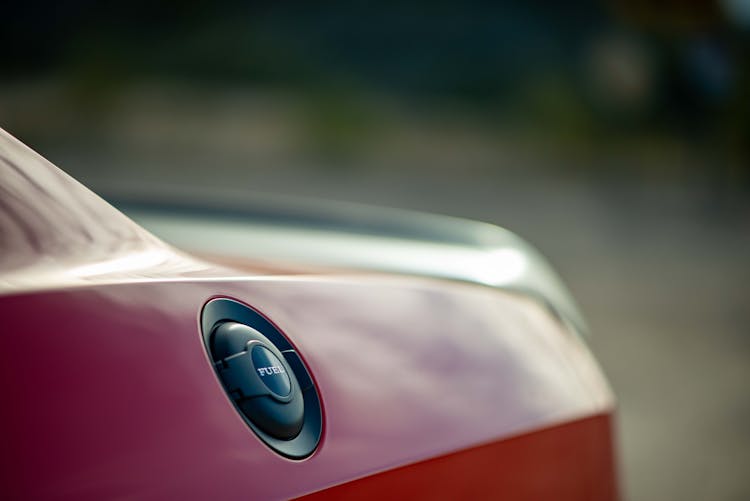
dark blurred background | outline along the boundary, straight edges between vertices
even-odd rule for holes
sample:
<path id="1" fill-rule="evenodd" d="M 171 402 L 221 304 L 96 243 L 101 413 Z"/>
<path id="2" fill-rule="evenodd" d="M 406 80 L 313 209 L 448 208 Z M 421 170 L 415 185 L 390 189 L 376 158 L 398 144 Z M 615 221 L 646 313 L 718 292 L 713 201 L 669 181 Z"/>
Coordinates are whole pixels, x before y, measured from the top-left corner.
<path id="1" fill-rule="evenodd" d="M 519 233 L 541 249 L 557 267 L 579 301 L 593 332 L 591 343 L 620 400 L 619 429 L 624 489 L 630 499 L 750 499 L 750 169 L 750 4 L 749 0 L 624 2 L 330 2 L 325 4 L 278 2 L 16 2 L 3 5 L 3 63 L 0 72 L 0 125 L 95 190 L 124 192 L 186 186 L 223 190 L 285 193 L 424 210 L 493 222 Z"/>

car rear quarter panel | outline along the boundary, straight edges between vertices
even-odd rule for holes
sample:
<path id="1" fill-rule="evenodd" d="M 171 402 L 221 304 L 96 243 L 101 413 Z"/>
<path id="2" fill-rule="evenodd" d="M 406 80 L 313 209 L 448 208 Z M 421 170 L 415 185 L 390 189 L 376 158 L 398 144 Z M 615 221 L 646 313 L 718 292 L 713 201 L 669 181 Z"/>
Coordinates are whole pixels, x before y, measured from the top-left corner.
<path id="1" fill-rule="evenodd" d="M 166 498 L 289 498 L 375 475 L 364 486 L 383 478 L 383 487 L 417 490 L 434 473 L 435 485 L 451 485 L 460 490 L 472 476 L 458 475 L 473 463 L 484 482 L 473 487 L 518 494 L 518 483 L 501 480 L 535 477 L 552 481 L 524 484 L 539 496 L 584 493 L 591 499 L 611 499 L 613 482 L 608 417 L 612 410 L 612 396 L 585 345 L 533 301 L 481 287 L 445 284 L 424 280 L 313 277 L 215 281 L 205 280 L 116 284 L 5 296 L 0 301 L 3 329 L 0 375 L 7 405 L 0 418 L 5 443 L 2 454 L 2 484 L 10 497 L 97 499 L 113 497 Z M 197 320 L 203 303 L 215 296 L 230 296 L 246 302 L 273 320 L 297 347 L 313 373 L 324 406 L 324 436 L 317 452 L 305 461 L 291 461 L 273 454 L 248 429 L 224 393 L 208 361 Z M 567 472 L 565 482 L 558 482 L 553 470 Z M 599 464 L 604 477 L 593 476 L 592 465 Z M 383 472 L 414 463 L 420 464 L 388 474 Z"/>
<path id="2" fill-rule="evenodd" d="M 360 274 L 269 275 L 262 269 L 229 270 L 192 258 L 161 242 L 7 134 L 0 131 L 0 344 L 0 442 L 0 497 L 7 499 L 276 499 L 307 495 L 361 496 L 395 492 L 440 497 L 474 493 L 521 499 L 613 499 L 617 494 L 611 425 L 614 402 L 606 381 L 582 339 L 544 305 L 528 297 L 483 286 L 423 278 Z M 234 297 L 264 314 L 282 330 L 309 366 L 322 401 L 324 425 L 321 443 L 313 455 L 299 462 L 280 457 L 261 443 L 236 412 L 210 365 L 199 328 L 200 309 L 213 297 Z"/>

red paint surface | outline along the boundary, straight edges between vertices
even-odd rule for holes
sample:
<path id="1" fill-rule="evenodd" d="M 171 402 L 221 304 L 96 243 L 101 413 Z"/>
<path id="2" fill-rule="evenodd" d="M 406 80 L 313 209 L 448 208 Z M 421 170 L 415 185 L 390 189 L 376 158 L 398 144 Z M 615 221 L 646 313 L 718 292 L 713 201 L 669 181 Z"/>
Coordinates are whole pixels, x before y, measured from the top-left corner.
<path id="1" fill-rule="evenodd" d="M 166 246 L 9 136 L 0 132 L 0 169 L 3 179 L 0 231 L 0 391 L 0 494 L 6 499 L 268 499 L 298 496 L 382 472 L 382 489 L 422 488 L 429 477 L 461 490 L 478 481 L 490 490 L 497 478 L 516 478 L 527 488 L 534 471 L 546 492 L 609 493 L 613 487 L 611 439 L 595 416 L 609 415 L 614 407 L 610 390 L 585 344 L 534 300 L 488 288 L 413 278 L 319 275 L 272 277 L 229 271 L 196 261 Z M 307 460 L 293 461 L 279 457 L 259 441 L 234 410 L 208 362 L 198 325 L 199 312 L 209 297 L 232 296 L 256 308 L 277 324 L 300 352 L 312 372 L 322 400 L 325 430 L 319 449 Z M 497 460 L 503 471 L 492 477 L 484 462 Z M 489 474 L 468 476 L 471 463 Z M 575 470 L 571 456 L 586 466 Z"/>
<path id="2" fill-rule="evenodd" d="M 566 332 L 536 303 L 482 288 L 468 287 L 434 288 L 434 284 L 395 280 L 341 282 L 320 277 L 306 280 L 275 279 L 223 282 L 150 282 L 1 297 L 0 316 L 3 320 L 0 378 L 5 406 L 0 416 L 4 444 L 0 452 L 0 484 L 10 497 L 81 500 L 132 496 L 145 499 L 222 497 L 228 499 L 293 497 L 395 467 L 440 456 L 480 444 L 611 411 L 612 402 L 600 373 L 578 338 Z M 198 327 L 198 313 L 207 298 L 222 293 L 245 300 L 273 319 L 302 353 L 315 378 L 322 399 L 325 420 L 322 444 L 310 459 L 295 462 L 278 457 L 257 439 L 236 413 L 210 368 Z M 564 467 L 570 456 L 550 449 L 548 460 Z"/>
<path id="3" fill-rule="evenodd" d="M 610 420 L 607 416 L 596 416 L 433 459 L 385 472 L 321 491 L 302 498 L 310 501 L 320 499 L 356 499 L 361 500 L 391 498 L 451 499 L 505 499 L 518 501 L 577 500 L 605 501 L 618 499 Z"/>

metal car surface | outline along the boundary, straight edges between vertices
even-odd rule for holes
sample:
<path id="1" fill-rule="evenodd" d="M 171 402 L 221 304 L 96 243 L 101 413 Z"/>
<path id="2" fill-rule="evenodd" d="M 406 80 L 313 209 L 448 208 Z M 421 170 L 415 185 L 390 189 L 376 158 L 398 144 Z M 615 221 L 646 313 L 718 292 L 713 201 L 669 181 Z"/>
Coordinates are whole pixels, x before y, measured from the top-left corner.
<path id="1" fill-rule="evenodd" d="M 0 452 L 0 491 L 5 499 L 278 499 L 303 496 L 364 498 L 391 495 L 438 498 L 472 495 L 508 499 L 616 499 L 617 492 L 612 430 L 614 399 L 602 374 L 571 319 L 528 292 L 392 269 L 389 273 L 343 269 L 267 266 L 275 258 L 243 255 L 238 267 L 196 258 L 161 241 L 3 131 L 0 137 L 0 313 L 3 319 L 0 376 L 4 399 L 0 420 L 4 444 Z M 201 339 L 199 315 L 206 302 L 215 297 L 231 297 L 262 313 L 287 336 L 310 370 L 322 402 L 323 434 L 317 450 L 305 460 L 291 460 L 274 453 L 251 432 L 232 406 L 214 372 Z"/>

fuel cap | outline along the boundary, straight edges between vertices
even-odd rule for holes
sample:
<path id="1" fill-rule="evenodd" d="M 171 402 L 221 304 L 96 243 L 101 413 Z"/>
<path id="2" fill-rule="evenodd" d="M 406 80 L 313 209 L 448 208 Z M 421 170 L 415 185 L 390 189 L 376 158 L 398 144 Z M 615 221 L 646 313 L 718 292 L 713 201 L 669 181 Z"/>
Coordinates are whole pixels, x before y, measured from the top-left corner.
<path id="1" fill-rule="evenodd" d="M 209 301 L 203 308 L 201 319 L 204 340 L 218 378 L 234 406 L 254 433 L 267 445 L 280 454 L 293 459 L 303 458 L 311 454 L 318 445 L 322 432 L 322 415 L 319 396 L 304 362 L 289 341 L 273 324 L 257 311 L 237 301 L 227 298 L 219 298 Z"/>
<path id="2" fill-rule="evenodd" d="M 236 322 L 229 321 L 218 324 L 212 335 L 215 351 L 219 358 L 215 365 L 218 374 L 225 388 L 244 415 L 261 430 L 275 438 L 289 440 L 298 434 L 302 427 L 304 415 L 304 397 L 293 373 L 281 352 L 262 334 L 249 326 Z"/>

